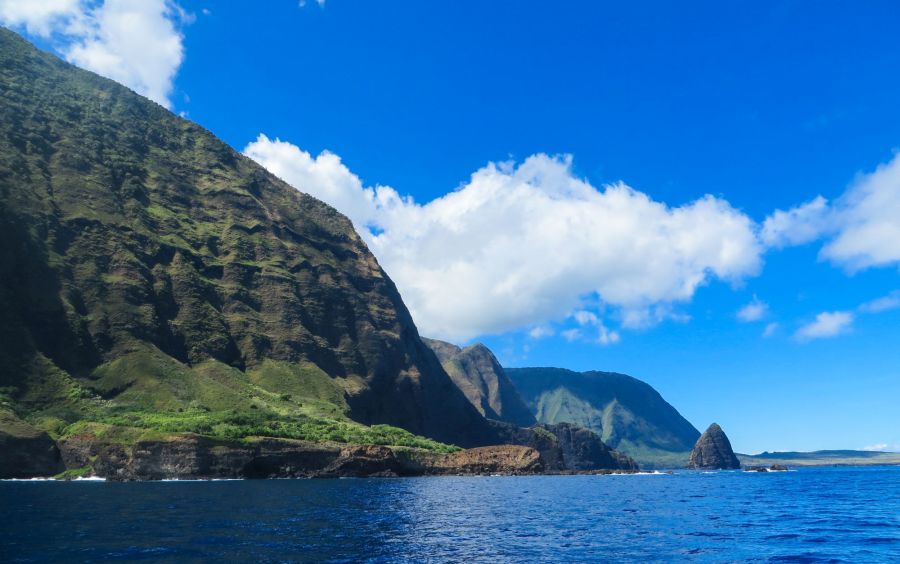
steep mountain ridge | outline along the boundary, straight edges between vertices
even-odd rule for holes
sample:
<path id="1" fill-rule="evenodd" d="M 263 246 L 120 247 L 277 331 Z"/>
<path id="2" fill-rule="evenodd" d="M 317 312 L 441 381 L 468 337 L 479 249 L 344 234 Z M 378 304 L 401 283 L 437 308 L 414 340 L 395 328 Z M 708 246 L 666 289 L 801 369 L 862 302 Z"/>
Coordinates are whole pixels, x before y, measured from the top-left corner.
<path id="1" fill-rule="evenodd" d="M 567 422 L 588 428 L 600 435 L 605 444 L 633 458 L 643 467 L 664 466 L 683 466 L 687 461 L 689 453 L 700 433 L 650 386 L 644 382 L 623 374 L 594 371 L 581 373 L 559 368 L 504 368 L 505 372 L 539 422 L 549 424 Z"/>
<path id="2" fill-rule="evenodd" d="M 422 340 L 434 351 L 442 365 L 453 381 L 482 415 L 489 419 L 507 422 L 518 426 L 527 427 L 535 424 L 536 420 L 506 375 L 502 367 L 492 352 L 482 344 L 478 343 L 462 348 L 447 342 L 426 338 Z"/>
<path id="3" fill-rule="evenodd" d="M 434 354 L 423 343 L 395 287 L 346 218 L 327 205 L 292 188 L 203 129 L 114 82 L 76 68 L 35 48 L 9 30 L 0 29 L 0 227 L 3 233 L 0 262 L 0 403 L 55 433 L 78 419 L 124 418 L 132 423 L 184 431 L 187 424 L 240 433 L 289 419 L 301 436 L 310 422 L 354 420 L 366 424 L 385 423 L 446 442 L 467 446 L 494 443 L 494 432 L 447 376 Z M 313 390 L 295 386 L 297 376 L 316 382 Z M 231 418 L 219 420 L 212 415 L 227 412 Z"/>

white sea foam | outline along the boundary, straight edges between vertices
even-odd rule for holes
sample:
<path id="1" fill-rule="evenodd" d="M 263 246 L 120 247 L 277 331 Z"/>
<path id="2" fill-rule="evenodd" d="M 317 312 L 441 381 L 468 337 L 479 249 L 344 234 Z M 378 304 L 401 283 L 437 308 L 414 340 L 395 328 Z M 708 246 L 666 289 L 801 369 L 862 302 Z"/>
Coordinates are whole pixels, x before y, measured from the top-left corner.
<path id="1" fill-rule="evenodd" d="M 218 482 L 241 481 L 246 480 L 243 478 L 168 478 L 170 479 L 153 480 L 159 482 Z"/>
<path id="2" fill-rule="evenodd" d="M 607 474 L 598 474 L 605 476 L 658 476 L 671 475 L 671 472 L 663 472 L 656 470 L 652 471 L 643 471 L 626 473 L 626 472 L 619 473 L 615 472 Z"/>
<path id="3" fill-rule="evenodd" d="M 94 476 L 87 477 L 76 477 L 76 478 L 67 480 L 50 477 L 15 478 L 11 479 L 4 479 L 0 480 L 4 482 L 65 482 L 70 481 L 93 482 L 106 482 L 105 478 Z"/>

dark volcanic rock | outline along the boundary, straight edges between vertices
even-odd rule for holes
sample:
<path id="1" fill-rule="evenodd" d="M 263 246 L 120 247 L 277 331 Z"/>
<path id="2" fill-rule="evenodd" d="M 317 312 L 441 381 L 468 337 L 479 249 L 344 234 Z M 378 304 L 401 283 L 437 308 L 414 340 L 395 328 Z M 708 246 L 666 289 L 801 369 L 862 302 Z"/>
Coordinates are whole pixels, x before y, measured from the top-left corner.
<path id="1" fill-rule="evenodd" d="M 692 451 L 689 460 L 688 467 L 698 469 L 740 469 L 740 464 L 732 449 L 730 442 L 724 432 L 718 424 L 714 423 L 700 436 Z"/>
<path id="2" fill-rule="evenodd" d="M 0 411 L 0 479 L 42 477 L 56 475 L 65 469 L 58 449 L 53 440 L 44 432 L 15 417 L 12 413 L 5 411 Z"/>
<path id="3" fill-rule="evenodd" d="M 108 440 L 88 433 L 59 442 L 66 468 L 86 470 L 88 474 L 118 481 L 171 479 L 236 478 L 357 477 L 415 475 L 536 474 L 545 471 L 540 452 L 528 447 L 506 445 L 474 448 L 444 455 L 431 452 L 392 448 L 375 445 L 349 445 L 266 438 L 239 441 L 217 440 L 190 434 L 180 434 L 157 440 L 140 440 L 131 444 Z"/>
<path id="4" fill-rule="evenodd" d="M 541 454 L 533 448 L 516 445 L 502 445 L 476 448 L 460 451 L 446 455 L 436 460 L 428 466 L 427 473 L 438 474 L 464 474 L 472 475 L 495 474 L 511 475 L 530 474 L 540 474 L 545 470 Z"/>
<path id="5" fill-rule="evenodd" d="M 108 441 L 92 436 L 77 436 L 60 441 L 60 450 L 68 469 L 91 468 L 91 474 L 113 480 L 149 480 L 166 479 L 311 477 L 323 472 L 336 463 L 341 454 L 340 447 L 307 442 L 278 439 L 261 439 L 257 441 L 225 441 L 185 434 L 158 440 L 143 440 L 131 444 Z"/>
<path id="6" fill-rule="evenodd" d="M 492 352 L 482 344 L 477 343 L 464 348 L 438 340 L 423 338 L 423 342 L 433 350 L 447 373 L 473 406 L 486 418 L 506 422 L 525 427 L 535 424 L 536 420 Z"/>
<path id="7" fill-rule="evenodd" d="M 497 422 L 493 423 L 504 442 L 531 447 L 540 452 L 546 472 L 585 472 L 603 470 L 621 470 L 630 471 L 637 470 L 638 466 L 631 458 L 608 447 L 596 433 L 582 427 L 565 423 L 550 425 L 538 425 L 528 428 L 520 428 Z"/>

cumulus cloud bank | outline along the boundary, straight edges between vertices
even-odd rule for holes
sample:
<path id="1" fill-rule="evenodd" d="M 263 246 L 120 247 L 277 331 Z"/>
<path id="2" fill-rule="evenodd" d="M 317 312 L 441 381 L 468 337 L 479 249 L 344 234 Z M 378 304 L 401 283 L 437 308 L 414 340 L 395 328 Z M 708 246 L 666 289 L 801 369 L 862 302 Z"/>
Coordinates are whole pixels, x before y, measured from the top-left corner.
<path id="1" fill-rule="evenodd" d="M 803 244 L 819 239 L 826 241 L 820 252 L 820 258 L 836 264 L 852 272 L 872 267 L 900 265 L 900 153 L 889 162 L 880 166 L 872 173 L 860 175 L 842 196 L 830 204 L 822 196 L 787 211 L 777 210 L 764 221 L 761 237 L 768 246 L 775 247 Z"/>
<path id="2" fill-rule="evenodd" d="M 175 3 L 167 0 L 106 0 L 100 3 L 83 0 L 0 0 L 0 23 L 12 27 L 22 28 L 31 35 L 52 39 L 55 47 L 69 62 L 117 81 L 167 107 L 171 107 L 170 96 L 175 75 L 184 58 L 183 36 L 177 27 L 191 18 Z"/>
<path id="3" fill-rule="evenodd" d="M 260 135 L 243 152 L 298 189 L 320 198 L 349 216 L 397 285 L 423 334 L 462 340 L 479 335 L 544 325 L 584 308 L 587 297 L 599 297 L 603 304 L 615 307 L 621 323 L 632 327 L 655 322 L 670 315 L 672 304 L 689 301 L 699 287 L 714 278 L 736 282 L 759 271 L 761 249 L 752 220 L 721 199 L 710 196 L 673 208 L 621 183 L 597 188 L 572 173 L 571 158 L 537 154 L 519 163 L 491 163 L 476 171 L 465 186 L 422 205 L 386 186 L 367 187 L 332 153 L 324 152 L 315 157 L 292 144 Z M 618 333 L 585 318 L 584 329 L 593 328 L 597 341 L 611 343 L 619 339 Z"/>

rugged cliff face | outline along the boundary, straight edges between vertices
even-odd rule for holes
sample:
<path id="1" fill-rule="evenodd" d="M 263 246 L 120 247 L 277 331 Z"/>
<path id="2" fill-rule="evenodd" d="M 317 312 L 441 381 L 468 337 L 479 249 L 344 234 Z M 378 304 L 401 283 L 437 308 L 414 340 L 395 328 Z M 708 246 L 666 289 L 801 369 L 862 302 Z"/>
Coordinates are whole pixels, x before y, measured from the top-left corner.
<path id="1" fill-rule="evenodd" d="M 686 464 L 689 452 L 700 433 L 648 384 L 627 375 L 594 371 L 580 373 L 558 368 L 505 368 L 505 372 L 539 422 L 549 424 L 565 422 L 588 428 L 598 434 L 607 445 L 633 458 L 643 467 L 682 467 Z"/>
<path id="2" fill-rule="evenodd" d="M 638 465 L 633 459 L 607 446 L 597 434 L 585 428 L 566 423 L 561 423 L 550 425 L 541 424 L 528 428 L 523 428 L 497 422 L 494 424 L 503 442 L 530 447 L 539 452 L 547 471 L 558 472 L 600 471 L 604 470 L 621 471 L 638 471 Z"/>
<path id="3" fill-rule="evenodd" d="M 542 473 L 545 469 L 540 453 L 532 448 L 506 445 L 483 447 L 443 454 L 421 450 L 373 445 L 340 444 L 257 437 L 238 441 L 216 439 L 189 434 L 176 434 L 163 437 L 136 436 L 134 441 L 124 442 L 104 435 L 120 433 L 135 433 L 133 429 L 114 429 L 92 426 L 60 442 L 61 456 L 67 470 L 64 477 L 95 476 L 117 481 L 175 479 L 230 478 L 307 478 L 493 474 L 513 475 Z"/>
<path id="4" fill-rule="evenodd" d="M 167 433 L 146 429 L 82 422 L 72 427 L 66 436 L 56 441 L 21 420 L 0 412 L 6 430 L 0 433 L 0 479 L 41 476 L 67 479 L 92 476 L 118 481 L 171 479 L 242 478 L 300 478 L 497 474 L 508 475 L 629 472 L 637 469 L 633 461 L 609 449 L 592 432 L 569 425 L 562 425 L 525 429 L 497 422 L 498 433 L 513 443 L 446 452 L 416 447 L 337 443 L 332 441 L 310 441 L 268 437 L 247 437 L 240 439 L 224 439 L 188 433 Z"/>
<path id="5" fill-rule="evenodd" d="M 21 420 L 10 412 L 0 409 L 0 478 L 25 478 L 55 475 L 65 469 L 60 453 L 54 441 L 49 437 L 47 433 Z"/>
<path id="6" fill-rule="evenodd" d="M 423 343 L 395 287 L 345 217 L 323 203 L 288 186 L 202 129 L 118 84 L 72 66 L 38 50 L 13 33 L 0 28 L 0 319 L 0 399 L 20 415 L 59 429 L 75 420 L 126 416 L 150 425 L 169 415 L 166 424 L 223 413 L 223 406 L 261 426 L 292 416 L 300 427 L 309 419 L 311 406 L 336 421 L 346 416 L 366 424 L 383 423 L 463 446 L 492 443 L 491 429 L 445 373 L 432 352 Z M 304 385 L 314 373 L 315 390 Z"/>
<path id="7" fill-rule="evenodd" d="M 729 440 L 719 425 L 714 422 L 699 438 L 690 455 L 688 467 L 698 469 L 739 469 L 741 465 L 732 448 Z"/>
<path id="8" fill-rule="evenodd" d="M 493 353 L 480 342 L 464 348 L 442 341 L 423 338 L 424 342 L 434 351 L 442 365 L 453 381 L 482 415 L 490 419 L 507 422 L 516 425 L 525 427 L 535 424 L 536 420 L 506 375 Z"/>

